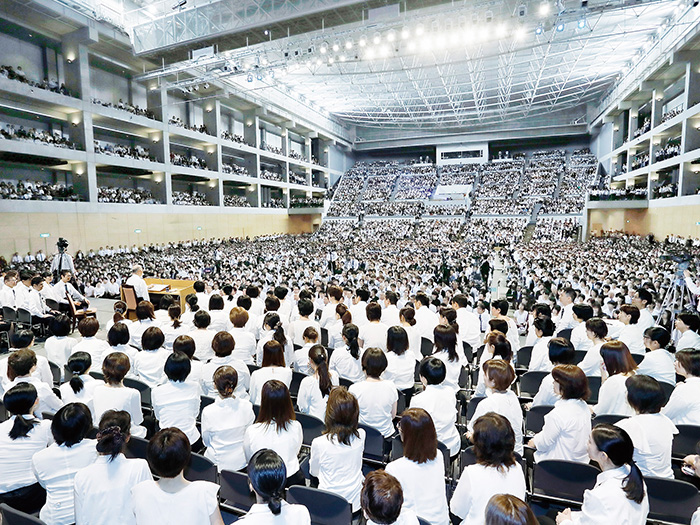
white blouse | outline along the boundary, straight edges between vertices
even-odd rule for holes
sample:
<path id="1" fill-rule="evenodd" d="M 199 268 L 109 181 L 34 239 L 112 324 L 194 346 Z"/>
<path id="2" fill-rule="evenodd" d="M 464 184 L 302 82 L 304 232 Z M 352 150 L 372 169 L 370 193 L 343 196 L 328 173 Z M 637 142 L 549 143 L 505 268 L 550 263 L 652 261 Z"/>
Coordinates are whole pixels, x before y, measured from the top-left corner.
<path id="1" fill-rule="evenodd" d="M 549 372 L 553 369 L 553 365 L 549 359 L 549 352 L 548 343 L 553 337 L 549 336 L 538 339 L 532 350 L 530 362 L 528 368 L 529 371 L 544 371 Z"/>
<path id="2" fill-rule="evenodd" d="M 555 394 L 553 389 L 554 381 L 553 377 L 550 373 L 542 379 L 539 389 L 532 402 L 532 406 L 553 406 L 561 398 Z"/>
<path id="3" fill-rule="evenodd" d="M 663 349 L 659 349 L 647 353 L 635 373 L 641 375 L 647 375 L 654 378 L 658 381 L 673 385 L 676 385 L 676 374 L 674 364 L 675 358 L 673 354 Z"/>
<path id="4" fill-rule="evenodd" d="M 364 380 L 365 376 L 361 364 L 361 351 L 357 359 L 353 358 L 346 346 L 343 346 L 336 348 L 330 357 L 329 364 L 329 368 L 337 372 L 340 378 L 346 379 L 354 383 Z"/>
<path id="5" fill-rule="evenodd" d="M 475 412 L 472 418 L 468 423 L 468 430 L 472 433 L 474 422 L 481 416 L 489 412 L 494 412 L 503 416 L 508 419 L 513 429 L 515 436 L 515 451 L 521 455 L 523 454 L 523 416 L 519 401 L 515 393 L 510 390 L 503 392 L 497 392 L 487 389 L 487 397 L 476 406 Z"/>
<path id="6" fill-rule="evenodd" d="M 309 511 L 305 506 L 298 504 L 290 504 L 282 499 L 280 515 L 273 515 L 267 504 L 257 504 L 252 505 L 248 513 L 235 523 L 246 525 L 311 525 L 311 521 Z"/>
<path id="7" fill-rule="evenodd" d="M 219 485 L 206 481 L 194 481 L 175 493 L 164 492 L 155 481 L 149 480 L 138 484 L 132 490 L 133 501 L 137 525 L 151 525 L 157 523 L 176 523 L 180 525 L 202 525 L 210 523 L 210 517 L 214 512 L 218 512 L 218 499 Z"/>
<path id="8" fill-rule="evenodd" d="M 359 419 L 360 423 L 370 426 L 378 430 L 385 437 L 391 437 L 394 433 L 393 417 L 392 412 L 398 399 L 398 393 L 393 382 L 384 380 L 376 381 L 370 381 L 366 380 L 354 384 L 350 386 L 349 391 L 357 398 L 360 410 L 360 414 Z"/>
<path id="9" fill-rule="evenodd" d="M 421 408 L 427 411 L 433 420 L 437 435 L 438 440 L 446 446 L 450 451 L 452 457 L 460 451 L 461 439 L 455 423 L 457 414 L 454 391 L 449 387 L 442 384 L 438 385 L 427 385 L 424 391 L 414 396 L 411 400 L 411 408 Z"/>
<path id="10" fill-rule="evenodd" d="M 688 377 L 682 382 L 677 384 L 671 395 L 667 404 L 662 410 L 662 413 L 668 417 L 675 425 L 700 425 L 700 377 Z"/>
<path id="11" fill-rule="evenodd" d="M 248 331 L 245 327 L 239 328 L 234 327 L 228 332 L 233 336 L 235 343 L 234 349 L 231 355 L 235 358 L 243 362 L 247 365 L 253 365 L 254 361 L 253 357 L 256 351 L 256 343 L 255 336 Z"/>
<path id="12" fill-rule="evenodd" d="M 219 396 L 214 383 L 213 376 L 217 369 L 222 366 L 231 366 L 236 370 L 238 377 L 237 385 L 234 394 L 238 397 L 243 397 L 247 398 L 251 375 L 248 366 L 242 361 L 232 355 L 225 357 L 214 357 L 207 363 L 202 366 L 202 374 L 201 378 L 202 394 L 206 396 L 213 397 Z"/>
<path id="13" fill-rule="evenodd" d="M 298 421 L 292 420 L 288 422 L 286 430 L 277 431 L 277 426 L 274 421 L 269 424 L 263 423 L 256 423 L 248 427 L 245 432 L 244 439 L 244 447 L 246 462 L 259 450 L 266 448 L 274 450 L 283 460 L 287 469 L 287 477 L 294 475 L 299 469 L 298 455 L 303 441 L 303 433 L 301 425 Z"/>
<path id="14" fill-rule="evenodd" d="M 106 384 L 101 384 L 95 387 L 93 394 L 93 422 L 97 427 L 102 416 L 107 410 L 123 410 L 128 412 L 131 417 L 131 435 L 138 437 L 145 437 L 147 432 L 146 428 L 140 425 L 143 421 L 143 414 L 141 408 L 141 399 L 139 391 L 133 388 L 121 386 L 113 387 Z"/>
<path id="15" fill-rule="evenodd" d="M 674 475 L 671 465 L 673 436 L 679 432 L 676 427 L 669 418 L 662 414 L 639 414 L 617 422 L 617 426 L 627 431 L 634 443 L 634 459 L 644 476 L 662 477 L 672 479 Z"/>
<path id="16" fill-rule="evenodd" d="M 93 397 L 95 388 L 102 383 L 88 374 L 83 374 L 78 377 L 83 381 L 83 388 L 77 393 L 74 392 L 69 382 L 60 385 L 59 389 L 61 393 L 61 399 L 64 404 L 78 402 L 83 403 L 90 408 L 91 412 L 94 410 L 93 401 Z"/>
<path id="17" fill-rule="evenodd" d="M 616 374 L 608 378 L 600 387 L 598 404 L 593 407 L 593 411 L 596 415 L 613 414 L 628 416 L 634 415 L 634 411 L 629 404 L 627 400 L 627 389 L 625 383 L 629 376 L 622 374 Z"/>
<path id="18" fill-rule="evenodd" d="M 301 381 L 297 398 L 297 405 L 300 412 L 314 416 L 323 421 L 324 421 L 328 397 L 322 395 L 319 385 L 319 379 L 315 375 L 306 377 Z M 330 370 L 331 386 L 338 386 L 339 380 L 337 373 Z"/>
<path id="19" fill-rule="evenodd" d="M 208 406 L 203 409 L 201 419 L 202 439 L 204 444 L 207 448 L 204 455 L 216 464 L 219 470 L 227 470 L 236 471 L 245 467 L 247 463 L 243 446 L 245 430 L 255 422 L 255 415 L 250 401 L 238 398 L 223 398 L 217 397 L 214 404 Z"/>
<path id="20" fill-rule="evenodd" d="M 138 352 L 134 359 L 134 370 L 138 379 L 142 381 L 152 388 L 160 384 L 164 383 L 167 379 L 164 373 L 164 365 L 171 352 L 162 347 L 156 350 L 142 351 Z"/>
<path id="21" fill-rule="evenodd" d="M 200 434 L 196 426 L 196 420 L 199 414 L 200 398 L 200 389 L 198 384 L 186 381 L 178 382 L 170 381 L 153 389 L 151 393 L 154 412 L 156 418 L 159 422 L 161 428 L 176 427 L 186 434 L 191 444 L 196 442 L 200 438 Z"/>
<path id="22" fill-rule="evenodd" d="M 542 430 L 533 437 L 536 449 L 535 456 L 535 461 L 550 460 L 564 460 L 588 463 L 587 443 L 591 432 L 591 415 L 589 407 L 585 401 L 577 399 L 561 399 L 556 402 L 553 409 L 544 417 L 544 425 Z"/>
<path id="23" fill-rule="evenodd" d="M 449 514 L 445 489 L 444 470 L 444 464 L 442 455 L 439 450 L 435 459 L 420 464 L 403 457 L 389 463 L 385 468 L 386 472 L 397 478 L 403 488 L 404 500 L 403 508 L 412 510 L 421 518 L 433 525 L 444 525 L 449 523 Z"/>
<path id="24" fill-rule="evenodd" d="M 260 405 L 261 403 L 261 391 L 264 384 L 270 380 L 278 380 L 284 383 L 289 389 L 293 374 L 292 368 L 273 366 L 268 366 L 256 370 L 251 374 L 250 381 L 250 399 L 253 404 Z"/>
<path id="25" fill-rule="evenodd" d="M 431 356 L 442 360 L 446 367 L 446 376 L 443 384 L 451 387 L 455 393 L 459 390 L 459 376 L 460 378 L 463 363 L 459 360 L 450 362 L 448 352 L 444 351 L 438 351 Z"/>
<path id="26" fill-rule="evenodd" d="M 51 421 L 41 421 L 29 415 L 25 415 L 25 419 L 31 419 L 35 423 L 33 428 L 28 433 L 26 437 L 13 440 L 9 437 L 9 433 L 13 426 L 16 416 L 12 416 L 0 424 L 0 476 L 0 494 L 8 492 L 34 484 L 38 481 L 31 468 L 31 463 L 33 455 L 49 446 L 53 441 L 51 430 Z"/>
<path id="27" fill-rule="evenodd" d="M 386 354 L 388 365 L 382 376 L 383 379 L 393 381 L 396 386 L 399 390 L 406 390 L 415 386 L 415 375 L 416 361 L 409 349 L 399 356 L 393 352 L 387 352 Z"/>
<path id="28" fill-rule="evenodd" d="M 57 364 L 62 371 L 70 356 L 72 348 L 78 343 L 78 339 L 71 338 L 64 336 L 51 336 L 44 342 L 44 349 L 48 360 Z M 100 364 L 93 362 L 93 366 Z"/>

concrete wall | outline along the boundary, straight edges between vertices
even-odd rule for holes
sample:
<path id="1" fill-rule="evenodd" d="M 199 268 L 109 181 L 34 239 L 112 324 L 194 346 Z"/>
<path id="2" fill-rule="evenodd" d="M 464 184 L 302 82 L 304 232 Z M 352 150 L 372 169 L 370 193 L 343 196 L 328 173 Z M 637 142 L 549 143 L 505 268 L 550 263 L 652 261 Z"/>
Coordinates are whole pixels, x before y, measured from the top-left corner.
<path id="1" fill-rule="evenodd" d="M 41 81 L 44 77 L 44 73 L 42 67 L 42 51 L 41 47 L 24 41 L 5 34 L 0 33 L 0 64 L 11 66 L 16 70 L 18 66 L 22 68 L 28 78 L 35 81 Z M 55 69 L 50 76 L 57 77 Z"/>
<path id="2" fill-rule="evenodd" d="M 588 222 L 588 230 L 593 235 L 602 231 L 614 230 L 643 235 L 653 233 L 657 239 L 662 239 L 671 234 L 679 235 L 685 237 L 700 237 L 700 206 L 696 204 L 690 204 L 684 205 L 680 203 L 666 206 L 663 202 L 656 203 L 652 202 L 649 209 L 595 209 L 589 211 Z"/>

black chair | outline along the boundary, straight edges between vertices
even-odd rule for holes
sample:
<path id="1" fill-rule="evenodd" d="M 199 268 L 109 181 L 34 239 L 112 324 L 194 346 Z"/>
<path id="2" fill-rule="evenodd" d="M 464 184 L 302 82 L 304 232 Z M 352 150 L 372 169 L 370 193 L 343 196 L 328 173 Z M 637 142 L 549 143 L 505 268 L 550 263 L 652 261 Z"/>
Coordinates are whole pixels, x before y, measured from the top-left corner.
<path id="1" fill-rule="evenodd" d="M 38 328 L 42 327 L 42 323 L 38 323 L 32 324 L 32 317 L 31 312 L 23 308 L 17 308 L 17 323 L 19 327 L 26 328 L 35 328 L 35 326 Z"/>
<path id="2" fill-rule="evenodd" d="M 580 506 L 583 502 L 583 495 L 585 490 L 594 488 L 600 470 L 588 464 L 561 460 L 545 460 L 535 463 L 533 473 L 533 499 L 540 499 L 557 502 L 566 505 L 573 505 Z"/>
<path id="3" fill-rule="evenodd" d="M 470 366 L 473 365 L 474 361 L 474 353 L 472 348 L 470 344 L 465 341 L 463 341 L 463 349 L 465 357 L 467 360 Z"/>
<path id="4" fill-rule="evenodd" d="M 578 364 L 582 362 L 585 357 L 588 351 L 584 350 L 576 350 L 575 353 L 574 364 L 578 365 Z"/>
<path id="5" fill-rule="evenodd" d="M 150 408 L 152 407 L 151 394 L 151 389 L 148 384 L 142 381 L 136 379 L 125 377 L 123 381 L 124 386 L 137 389 L 141 395 L 141 405 Z"/>
<path id="6" fill-rule="evenodd" d="M 9 414 L 3 404 L 2 400 L 0 400 L 0 424 L 8 419 L 9 419 Z"/>
<path id="7" fill-rule="evenodd" d="M 425 357 L 432 355 L 434 346 L 432 340 L 431 342 L 428 338 L 422 337 L 421 340 L 421 354 Z"/>
<path id="8" fill-rule="evenodd" d="M 597 404 L 598 400 L 599 393 L 601 385 L 601 377 L 588 377 L 588 382 L 590 393 L 591 393 L 587 402 L 590 404 Z"/>
<path id="9" fill-rule="evenodd" d="M 562 330 L 557 333 L 557 337 L 560 337 L 570 341 L 571 337 L 572 329 L 566 329 Z"/>
<path id="10" fill-rule="evenodd" d="M 365 445 L 363 455 L 363 459 L 372 464 L 386 465 L 386 459 L 384 451 L 384 444 L 385 440 L 382 434 L 374 428 L 360 423 L 359 428 L 363 428 L 366 434 Z"/>
<path id="11" fill-rule="evenodd" d="M 633 359 L 638 366 L 643 360 L 645 356 L 646 355 L 640 354 L 631 354 Z"/>
<path id="12" fill-rule="evenodd" d="M 51 310 L 55 311 L 59 311 L 59 303 L 53 299 L 47 298 L 45 300 L 46 304 Z"/>
<path id="13" fill-rule="evenodd" d="M 479 403 L 485 399 L 485 397 L 473 397 L 468 401 L 467 408 L 467 421 L 471 420 L 475 412 L 476 408 L 476 407 Z"/>
<path id="14" fill-rule="evenodd" d="M 678 434 L 674 436 L 672 448 L 672 457 L 681 460 L 688 455 L 697 453 L 696 445 L 700 440 L 700 426 L 694 425 L 682 425 L 680 424 L 676 426 L 679 432 Z"/>
<path id="15" fill-rule="evenodd" d="M 614 425 L 621 420 L 629 417 L 625 415 L 613 414 L 604 414 L 602 415 L 597 415 L 592 419 L 591 423 L 592 427 L 598 424 L 604 423 L 605 424 L 610 424 Z"/>
<path id="16" fill-rule="evenodd" d="M 287 498 L 289 503 L 304 505 L 310 513 L 312 525 L 350 525 L 352 521 L 352 513 L 351 504 L 343 497 L 331 492 L 315 488 L 295 485 L 289 488 Z"/>
<path id="17" fill-rule="evenodd" d="M 345 378 L 341 378 L 343 377 L 339 378 L 339 385 L 348 388 L 351 386 L 352 386 L 353 382 Z"/>
<path id="18" fill-rule="evenodd" d="M 399 435 L 391 438 L 391 446 L 390 459 L 393 461 L 403 456 L 403 444 Z M 438 441 L 438 451 L 442 454 L 445 471 L 445 475 L 449 477 L 451 466 L 451 459 L 450 452 L 446 445 Z"/>
<path id="19" fill-rule="evenodd" d="M 529 437 L 541 431 L 544 424 L 544 417 L 555 407 L 547 405 L 540 405 L 538 406 L 533 406 L 530 410 L 526 412 L 525 419 L 525 431 L 527 436 Z"/>
<path id="20" fill-rule="evenodd" d="M 298 395 L 299 388 L 302 380 L 306 377 L 308 377 L 307 375 L 299 372 L 294 371 L 292 377 L 291 383 L 289 388 L 290 396 L 296 398 Z"/>
<path id="21" fill-rule="evenodd" d="M 221 487 L 220 492 L 221 506 L 225 511 L 239 515 L 245 514 L 255 502 L 255 498 L 250 489 L 247 475 L 244 473 L 225 470 L 221 470 L 219 482 Z"/>
<path id="22" fill-rule="evenodd" d="M 418 517 L 417 517 L 419 525 L 430 525 L 430 523 L 422 518 Z"/>
<path id="23" fill-rule="evenodd" d="M 217 467 L 211 460 L 199 454 L 193 453 L 192 452 L 189 465 L 185 468 L 184 477 L 189 481 L 195 481 L 199 480 L 208 481 L 213 483 L 217 483 Z"/>
<path id="24" fill-rule="evenodd" d="M 325 428 L 325 423 L 317 417 L 311 415 L 298 412 L 295 412 L 296 420 L 301 424 L 303 432 L 303 445 L 310 446 L 313 439 L 322 435 Z"/>
<path id="25" fill-rule="evenodd" d="M 527 369 L 531 360 L 531 356 L 533 348 L 533 346 L 526 346 L 519 349 L 516 356 L 516 361 L 518 368 L 522 368 Z"/>
<path id="26" fill-rule="evenodd" d="M 678 480 L 645 476 L 644 480 L 647 487 L 650 511 L 648 516 L 648 520 L 657 520 L 667 523 L 677 523 L 686 524 L 690 523 L 693 514 L 700 505 L 700 494 L 693 484 Z"/>
<path id="27" fill-rule="evenodd" d="M 673 384 L 665 382 L 659 381 L 659 383 L 661 386 L 665 396 L 665 403 L 663 404 L 666 404 L 670 398 L 670 397 L 676 386 L 676 384 Z"/>
<path id="28" fill-rule="evenodd" d="M 322 346 L 327 347 L 329 342 L 329 337 L 328 330 L 325 328 L 321 328 L 321 342 Z"/>
<path id="29" fill-rule="evenodd" d="M 198 417 L 198 421 L 201 421 L 201 417 L 203 409 L 212 404 L 215 402 L 215 399 L 211 397 L 207 396 L 201 396 L 200 399 L 200 407 Z"/>
<path id="30" fill-rule="evenodd" d="M 539 390 L 542 380 L 550 373 L 545 371 L 528 371 L 520 377 L 520 395 L 534 397 Z"/>
<path id="31" fill-rule="evenodd" d="M 89 375 L 96 379 L 100 380 L 104 380 L 104 375 L 100 372 L 91 370 L 89 373 Z"/>
<path id="32" fill-rule="evenodd" d="M 132 435 L 126 445 L 126 448 L 124 454 L 127 458 L 136 458 L 147 459 L 147 455 L 148 439 L 136 437 Z"/>
<path id="33" fill-rule="evenodd" d="M 2 525 L 45 525 L 45 522 L 34 516 L 20 511 L 13 508 L 4 503 L 0 505 L 0 514 L 2 517 Z"/>
<path id="34" fill-rule="evenodd" d="M 55 363 L 51 361 L 49 361 L 49 365 L 52 375 L 53 382 L 55 386 L 59 386 L 61 383 L 61 370 L 59 366 Z"/>
<path id="35" fill-rule="evenodd" d="M 12 323 L 17 322 L 17 311 L 13 308 L 7 306 L 3 306 L 2 309 L 3 320 L 6 322 Z"/>

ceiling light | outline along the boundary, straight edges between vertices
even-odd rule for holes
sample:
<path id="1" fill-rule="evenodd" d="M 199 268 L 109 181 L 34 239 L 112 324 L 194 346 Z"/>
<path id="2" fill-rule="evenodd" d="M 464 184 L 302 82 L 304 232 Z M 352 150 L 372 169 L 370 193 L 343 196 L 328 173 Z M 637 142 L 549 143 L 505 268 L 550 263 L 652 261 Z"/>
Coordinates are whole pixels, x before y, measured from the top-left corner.
<path id="1" fill-rule="evenodd" d="M 535 28 L 535 33 L 536 35 L 540 35 L 543 33 L 544 29 L 542 25 L 538 25 L 536 29 Z"/>
<path id="2" fill-rule="evenodd" d="M 250 72 L 247 76 L 247 81 L 249 82 L 253 82 L 254 78 L 253 80 L 253 76 Z"/>
<path id="3" fill-rule="evenodd" d="M 526 33 L 524 27 L 520 27 L 515 31 L 514 36 L 515 40 L 518 41 L 522 40 L 525 36 Z"/>
<path id="4" fill-rule="evenodd" d="M 346 60 L 346 59 L 345 55 L 340 55 L 339 58 L 340 62 L 345 62 Z"/>
<path id="5" fill-rule="evenodd" d="M 549 14 L 550 10 L 550 4 L 546 2 L 544 2 L 540 5 L 539 10 L 540 17 L 541 16 L 545 16 Z"/>
<path id="6" fill-rule="evenodd" d="M 424 28 L 423 24 L 419 24 L 416 28 L 416 35 L 419 36 L 423 35 L 424 33 Z"/>
<path id="7" fill-rule="evenodd" d="M 379 48 L 379 55 L 382 57 L 386 57 L 388 56 L 390 52 L 389 47 L 384 45 Z"/>
<path id="8" fill-rule="evenodd" d="M 345 48 L 349 50 L 350 49 L 352 49 L 353 45 L 353 44 L 352 40 L 347 40 L 345 43 Z"/>
<path id="9" fill-rule="evenodd" d="M 335 61 L 334 57 L 329 57 L 328 62 L 329 64 L 333 64 Z"/>
<path id="10" fill-rule="evenodd" d="M 322 43 L 319 50 L 321 54 L 323 54 L 327 53 L 328 49 L 328 44 L 324 42 L 325 43 Z"/>
<path id="11" fill-rule="evenodd" d="M 379 33 L 375 33 L 375 34 L 373 37 L 373 42 L 375 45 L 380 43 L 381 41 L 381 36 Z"/>
<path id="12" fill-rule="evenodd" d="M 556 31 L 558 32 L 562 32 L 565 28 L 565 24 L 562 22 L 556 26 Z"/>
<path id="13" fill-rule="evenodd" d="M 367 41 L 366 37 L 362 36 L 359 40 L 358 43 L 360 47 L 365 47 L 367 42 Z"/>
<path id="14" fill-rule="evenodd" d="M 408 44 L 408 48 L 409 52 L 415 52 L 416 48 L 416 44 L 414 41 L 410 41 Z"/>
<path id="15" fill-rule="evenodd" d="M 502 38 L 506 36 L 507 32 L 507 26 L 504 22 L 503 24 L 499 24 L 496 30 L 496 35 L 498 38 Z"/>
<path id="16" fill-rule="evenodd" d="M 401 38 L 405 40 L 405 39 L 409 38 L 410 34 L 410 30 L 406 27 L 404 27 L 401 32 Z"/>
<path id="17" fill-rule="evenodd" d="M 320 66 L 322 64 L 322 60 L 321 59 L 317 59 L 316 64 L 318 66 Z"/>
<path id="18" fill-rule="evenodd" d="M 340 48 L 340 47 L 339 43 L 335 42 L 332 47 L 332 48 L 334 52 L 338 52 Z"/>
<path id="19" fill-rule="evenodd" d="M 584 29 L 586 26 L 586 20 L 585 18 L 581 18 L 578 22 L 577 27 L 580 29 Z"/>
<path id="20" fill-rule="evenodd" d="M 387 34 L 387 38 L 386 36 L 388 42 L 394 42 L 396 38 L 396 35 L 394 31 L 392 30 Z"/>
<path id="21" fill-rule="evenodd" d="M 370 60 L 372 60 L 374 57 L 374 50 L 370 48 L 366 50 L 365 57 Z"/>

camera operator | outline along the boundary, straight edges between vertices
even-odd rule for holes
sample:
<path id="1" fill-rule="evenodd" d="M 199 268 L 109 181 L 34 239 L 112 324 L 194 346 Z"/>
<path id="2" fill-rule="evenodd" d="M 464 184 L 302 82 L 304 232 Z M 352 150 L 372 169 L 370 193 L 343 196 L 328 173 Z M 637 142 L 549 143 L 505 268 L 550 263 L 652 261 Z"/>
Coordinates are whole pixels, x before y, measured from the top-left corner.
<path id="1" fill-rule="evenodd" d="M 69 270 L 73 276 L 76 272 L 72 256 L 66 251 L 69 244 L 68 241 L 60 237 L 56 245 L 58 249 L 58 253 L 54 255 L 51 264 L 51 271 L 53 274 L 53 282 L 54 284 L 58 283 L 61 278 L 61 272 L 64 270 Z"/>

